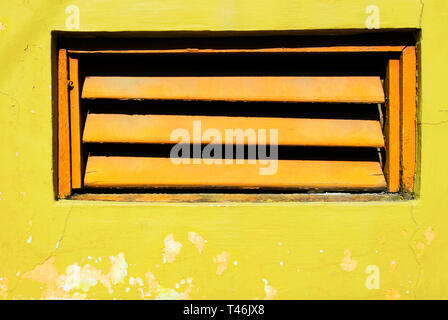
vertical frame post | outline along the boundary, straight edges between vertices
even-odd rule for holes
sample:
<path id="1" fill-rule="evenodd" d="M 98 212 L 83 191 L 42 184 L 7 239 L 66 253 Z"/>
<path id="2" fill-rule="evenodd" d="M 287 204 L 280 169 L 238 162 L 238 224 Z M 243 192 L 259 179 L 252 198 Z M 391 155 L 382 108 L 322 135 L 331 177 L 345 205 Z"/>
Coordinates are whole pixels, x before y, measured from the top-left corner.
<path id="1" fill-rule="evenodd" d="M 400 187 L 400 60 L 396 59 L 390 59 L 388 63 L 385 85 L 388 98 L 386 105 L 386 114 L 385 135 L 386 139 L 385 143 L 386 151 L 386 158 L 384 170 L 387 179 L 389 192 L 398 192 Z"/>
<path id="2" fill-rule="evenodd" d="M 416 50 L 415 46 L 408 46 L 403 50 L 400 61 L 401 103 L 401 117 L 402 127 L 401 131 L 402 151 L 402 156 L 401 160 L 402 166 L 402 187 L 404 192 L 411 193 L 414 191 L 414 180 L 416 163 L 416 78 Z"/>
<path id="3" fill-rule="evenodd" d="M 81 142 L 81 127 L 79 95 L 79 62 L 77 58 L 69 57 L 69 71 L 70 103 L 70 121 L 71 155 L 71 185 L 72 189 L 78 189 L 82 187 L 82 165 Z"/>
<path id="4" fill-rule="evenodd" d="M 61 48 L 58 53 L 58 133 L 58 198 L 64 198 L 71 194 L 71 183 L 70 144 L 69 112 L 68 82 L 67 50 Z"/>

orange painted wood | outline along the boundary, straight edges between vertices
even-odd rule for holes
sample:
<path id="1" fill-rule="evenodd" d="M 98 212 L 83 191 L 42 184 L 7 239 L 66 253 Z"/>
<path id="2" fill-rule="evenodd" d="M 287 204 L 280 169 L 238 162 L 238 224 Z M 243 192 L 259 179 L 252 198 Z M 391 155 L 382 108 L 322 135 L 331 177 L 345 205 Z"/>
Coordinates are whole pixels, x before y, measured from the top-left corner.
<path id="1" fill-rule="evenodd" d="M 402 46 L 332 46 L 328 47 L 313 47 L 291 48 L 271 48 L 249 49 L 197 49 L 193 48 L 179 49 L 140 50 L 93 50 L 89 51 L 83 50 L 70 50 L 69 53 L 80 54 L 104 54 L 108 53 L 117 54 L 161 54 L 166 53 L 170 54 L 177 53 L 205 53 L 209 54 L 216 53 L 335 53 L 344 52 L 348 53 L 353 52 L 400 52 L 406 47 Z"/>
<path id="2" fill-rule="evenodd" d="M 179 141 L 170 139 L 174 130 L 182 128 L 188 131 L 192 143 L 201 143 L 205 144 L 213 142 L 218 143 L 211 138 L 203 135 L 206 130 L 211 129 L 218 130 L 224 143 L 226 129 L 251 129 L 256 140 L 258 130 L 266 130 L 266 136 L 269 143 L 271 129 L 278 129 L 278 145 L 307 146 L 341 146 L 384 147 L 384 140 L 382 131 L 379 121 L 367 120 L 312 119 L 284 118 L 234 117 L 202 116 L 150 115 L 99 114 L 88 114 L 83 136 L 83 142 L 100 143 L 178 143 Z M 199 135 L 193 135 L 193 122 L 200 123 Z M 247 137 L 244 143 L 248 144 Z"/>
<path id="3" fill-rule="evenodd" d="M 72 178 L 71 180 L 73 189 L 81 188 L 82 184 L 82 166 L 81 143 L 81 125 L 79 101 L 80 99 L 79 88 L 78 59 L 69 57 L 69 78 L 71 82 L 70 94 L 70 98 L 71 140 L 71 168 Z"/>
<path id="4" fill-rule="evenodd" d="M 268 165 L 252 164 L 224 164 L 173 164 L 169 158 L 121 157 L 90 156 L 88 159 L 84 182 L 85 187 L 100 188 L 131 188 L 160 187 L 241 188 L 254 189 L 263 188 L 286 189 L 356 190 L 384 190 L 387 186 L 381 167 L 378 162 L 337 161 L 312 161 L 278 160 L 278 171 L 272 175 L 260 175 L 260 168 Z"/>
<path id="5" fill-rule="evenodd" d="M 346 193 L 316 193 L 312 194 L 300 193 L 260 193 L 256 194 L 232 193 L 181 193 L 177 194 L 171 193 L 108 193 L 83 193 L 72 195 L 71 200 L 101 201 L 126 202 L 153 202 L 186 203 L 201 203 L 206 202 L 217 203 L 235 202 L 240 203 L 244 202 L 249 203 L 297 202 L 356 202 L 379 201 L 398 201 L 404 198 L 399 194 L 369 193 L 358 194 Z"/>
<path id="6" fill-rule="evenodd" d="M 58 53 L 58 198 L 64 198 L 71 194 L 71 183 L 70 146 L 70 126 L 68 91 L 68 77 L 67 54 L 66 50 L 60 49 Z"/>
<path id="7" fill-rule="evenodd" d="M 385 97 L 380 77 L 273 77 L 268 77 L 86 77 L 82 94 L 82 98 L 137 99 L 203 100 L 250 101 L 271 101 L 349 103 L 384 103 Z"/>
<path id="8" fill-rule="evenodd" d="M 414 180 L 416 163 L 416 51 L 414 46 L 410 46 L 405 48 L 401 56 L 401 103 L 402 139 L 402 184 L 404 192 L 413 192 L 414 186 Z"/>
<path id="9" fill-rule="evenodd" d="M 386 106 L 386 122 L 385 126 L 386 146 L 386 158 L 384 170 L 388 181 L 388 186 L 389 192 L 395 192 L 399 191 L 400 185 L 400 60 L 390 59 L 388 65 L 387 74 L 385 83 L 386 91 L 388 95 L 388 100 Z"/>

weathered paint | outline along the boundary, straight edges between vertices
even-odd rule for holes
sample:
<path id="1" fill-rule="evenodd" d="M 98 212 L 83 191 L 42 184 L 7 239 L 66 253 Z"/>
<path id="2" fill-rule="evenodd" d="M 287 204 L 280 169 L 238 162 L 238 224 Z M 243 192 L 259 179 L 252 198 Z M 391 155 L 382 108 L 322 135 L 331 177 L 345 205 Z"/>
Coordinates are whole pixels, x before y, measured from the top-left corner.
<path id="1" fill-rule="evenodd" d="M 380 77 L 290 77 L 286 76 L 276 77 L 271 76 L 255 77 L 238 77 L 234 76 L 219 77 L 109 77 L 86 77 L 82 92 L 82 97 L 88 99 L 112 98 L 117 99 L 160 99 L 183 100 L 202 100 L 211 101 L 215 100 L 234 101 L 268 101 L 354 103 L 384 103 L 385 99 Z"/>
<path id="2" fill-rule="evenodd" d="M 92 114 L 87 115 L 83 136 L 83 142 L 110 143 L 168 143 L 187 142 L 177 140 L 181 135 L 172 140 L 172 134 L 177 129 L 183 130 L 190 139 L 190 143 L 200 144 L 217 143 L 224 143 L 227 138 L 230 145 L 234 140 L 234 135 L 227 136 L 226 129 L 236 130 L 236 128 L 245 131 L 249 129 L 248 137 L 238 143 L 261 143 L 256 134 L 262 130 L 267 133 L 270 142 L 273 138 L 269 136 L 270 128 L 275 129 L 281 128 L 278 132 L 278 145 L 323 146 L 351 146 L 376 147 L 380 148 L 384 146 L 383 133 L 379 121 L 371 120 L 310 119 L 245 117 L 188 116 L 174 115 L 136 115 L 114 114 Z M 195 133 L 197 126 L 200 132 Z M 199 126 L 194 125 L 199 122 Z M 319 131 L 319 135 L 314 134 Z"/>
<path id="3" fill-rule="evenodd" d="M 375 4 L 380 10 L 381 28 L 422 28 L 422 39 L 418 49 L 419 79 L 417 200 L 326 203 L 322 202 L 222 203 L 132 203 L 66 200 L 56 201 L 54 195 L 52 101 L 56 88 L 51 88 L 51 49 L 50 34 L 51 30 L 82 31 L 236 30 L 305 30 L 366 28 L 366 8 L 373 2 L 361 0 L 199 1 L 162 0 L 146 1 L 88 1 L 84 0 L 51 2 L 11 0 L 0 4 L 0 144 L 2 153 L 0 171 L 0 299 L 74 298 L 129 299 L 207 298 L 344 299 L 431 299 L 448 298 L 448 275 L 445 267 L 448 263 L 447 170 L 448 153 L 444 148 L 448 135 L 448 106 L 443 75 L 448 72 L 446 61 L 448 45 L 445 41 L 448 22 L 446 18 L 447 4 L 445 0 L 376 0 Z M 169 234 L 183 246 L 172 263 L 163 263 L 164 241 Z M 208 240 L 201 254 L 187 238 L 191 229 Z M 231 254 L 226 270 L 219 276 L 213 259 L 224 252 Z M 346 248 L 357 263 L 355 270 L 348 272 L 340 267 Z M 396 269 L 390 273 L 391 261 L 396 261 Z M 115 257 L 118 266 L 108 257 Z"/>
<path id="4" fill-rule="evenodd" d="M 84 183 L 86 187 L 98 188 L 111 187 L 119 188 L 146 187 L 165 187 L 180 186 L 184 187 L 245 188 L 256 189 L 262 187 L 282 189 L 305 189 L 348 190 L 386 190 L 386 182 L 379 162 L 371 161 L 334 161 L 312 160 L 261 160 L 227 159 L 230 163 L 221 159 L 204 159 L 175 158 L 104 156 L 89 156 L 87 162 Z M 205 163 L 212 160 L 212 164 Z"/>

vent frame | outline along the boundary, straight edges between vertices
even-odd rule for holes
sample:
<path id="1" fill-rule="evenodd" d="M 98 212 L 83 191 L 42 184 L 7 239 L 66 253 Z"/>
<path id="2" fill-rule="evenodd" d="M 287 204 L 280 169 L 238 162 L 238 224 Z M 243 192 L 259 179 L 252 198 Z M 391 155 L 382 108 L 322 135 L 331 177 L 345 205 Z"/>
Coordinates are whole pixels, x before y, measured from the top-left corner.
<path id="1" fill-rule="evenodd" d="M 57 199 L 66 198 L 96 200 L 141 201 L 176 201 L 197 202 L 233 201 L 237 202 L 294 201 L 358 201 L 412 199 L 414 189 L 416 134 L 415 128 L 416 104 L 416 62 L 414 46 L 331 46 L 327 47 L 247 49 L 177 49 L 157 50 L 72 50 L 63 47 L 58 50 L 58 152 Z M 217 54 L 243 51 L 247 53 L 263 51 L 267 53 L 290 52 L 322 53 L 379 52 L 393 55 L 388 66 L 384 87 L 386 91 L 385 109 L 387 114 L 385 125 L 386 149 L 394 151 L 393 160 L 387 156 L 384 169 L 389 189 L 385 192 L 354 192 L 342 193 L 338 192 L 324 193 L 309 189 L 310 194 L 297 194 L 293 192 L 250 194 L 235 195 L 234 193 L 205 194 L 199 193 L 178 193 L 159 195 L 152 193 L 116 193 L 105 194 L 85 192 L 80 192 L 83 166 L 82 157 L 77 150 L 81 150 L 81 141 L 82 125 L 77 113 L 80 107 L 79 102 L 82 84 L 78 72 L 78 58 L 84 55 L 114 54 L 146 55 L 156 53 L 173 53 L 173 50 L 177 53 L 188 54 L 212 53 Z M 388 90 L 394 91 L 392 96 Z M 394 118 L 389 117 L 393 112 Z"/>

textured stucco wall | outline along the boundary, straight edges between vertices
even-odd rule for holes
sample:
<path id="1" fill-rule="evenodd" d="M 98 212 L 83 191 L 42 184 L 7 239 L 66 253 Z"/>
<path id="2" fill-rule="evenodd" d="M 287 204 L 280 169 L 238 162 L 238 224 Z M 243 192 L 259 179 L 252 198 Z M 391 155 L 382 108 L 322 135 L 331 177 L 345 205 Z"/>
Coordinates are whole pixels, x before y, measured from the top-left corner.
<path id="1" fill-rule="evenodd" d="M 56 1 L 10 0 L 0 2 L 0 298 L 10 299 L 19 298 L 170 298 L 302 299 L 350 298 L 381 299 L 448 298 L 447 252 L 448 238 L 447 164 L 448 112 L 444 75 L 448 73 L 446 32 L 448 27 L 448 3 L 444 0 L 270 0 L 188 0 L 163 0 L 141 1 L 102 0 Z M 51 30 L 96 31 L 221 30 L 289 30 L 366 28 L 366 8 L 369 4 L 379 6 L 381 28 L 422 28 L 419 121 L 421 131 L 420 198 L 414 201 L 357 203 L 208 204 L 168 204 L 55 201 L 53 187 L 51 56 Z M 74 19 L 71 4 L 79 9 L 79 26 Z"/>

